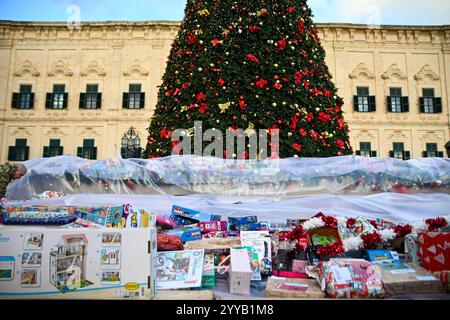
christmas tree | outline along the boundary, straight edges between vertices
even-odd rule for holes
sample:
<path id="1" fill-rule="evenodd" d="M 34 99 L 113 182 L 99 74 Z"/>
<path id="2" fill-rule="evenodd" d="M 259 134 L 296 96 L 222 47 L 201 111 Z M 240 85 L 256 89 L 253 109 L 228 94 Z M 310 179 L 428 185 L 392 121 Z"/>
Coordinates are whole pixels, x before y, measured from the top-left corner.
<path id="1" fill-rule="evenodd" d="M 185 16 L 171 51 L 162 85 L 159 90 L 157 107 L 150 124 L 148 142 L 144 156 L 152 158 L 170 155 L 177 142 L 172 142 L 171 136 L 175 129 L 186 129 L 189 136 L 196 121 L 202 121 L 203 130 L 213 128 L 222 130 L 242 128 L 246 133 L 250 129 L 264 129 L 270 134 L 275 129 L 279 129 L 278 157 L 325 157 L 352 154 L 348 135 L 349 129 L 343 118 L 343 100 L 339 96 L 325 61 L 325 54 L 312 19 L 312 13 L 305 0 L 271 0 L 207 1 L 189 0 L 186 7 Z M 231 155 L 225 151 L 224 155 L 229 158 L 246 158 L 248 154 Z"/>

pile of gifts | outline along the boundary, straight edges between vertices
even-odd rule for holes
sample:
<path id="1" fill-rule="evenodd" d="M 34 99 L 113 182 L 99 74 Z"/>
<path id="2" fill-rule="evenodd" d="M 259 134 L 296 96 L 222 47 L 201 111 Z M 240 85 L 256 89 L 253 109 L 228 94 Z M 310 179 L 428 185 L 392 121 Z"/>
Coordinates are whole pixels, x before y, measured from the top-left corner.
<path id="1" fill-rule="evenodd" d="M 184 208 L 174 205 L 170 216 L 158 219 L 158 272 L 157 285 L 159 289 L 211 288 L 215 286 L 215 277 L 226 275 L 231 295 L 250 295 L 255 282 L 266 283 L 266 296 L 292 298 L 380 298 L 416 294 L 442 294 L 449 289 L 448 276 L 450 272 L 450 234 L 447 230 L 450 217 L 430 219 L 419 225 L 398 225 L 382 220 L 369 220 L 361 217 L 351 218 L 326 216 L 320 213 L 308 220 L 288 219 L 285 225 L 272 226 L 267 222 L 258 222 L 257 216 L 233 217 L 223 220 L 218 216 Z"/>
<path id="2" fill-rule="evenodd" d="M 158 290 L 216 290 L 219 279 L 227 281 L 230 295 L 247 296 L 263 288 L 267 297 L 320 299 L 325 298 L 374 298 L 418 294 L 441 294 L 450 289 L 448 278 L 450 273 L 450 216 L 428 219 L 417 225 L 398 225 L 381 219 L 372 220 L 361 217 L 351 218 L 328 216 L 320 213 L 309 219 L 288 219 L 286 223 L 274 225 L 267 221 L 258 221 L 257 216 L 237 216 L 227 217 L 173 205 L 171 212 L 164 216 L 158 216 L 149 209 L 129 205 L 92 207 L 86 206 L 49 207 L 8 205 L 3 208 L 1 229 L 2 237 L 11 241 L 0 243 L 1 254 L 0 261 L 5 270 L 0 275 L 3 284 L 0 295 L 5 295 L 4 290 L 17 294 L 32 293 L 53 286 L 67 297 L 92 298 L 82 294 L 88 286 L 90 292 L 95 292 L 94 298 L 102 298 L 96 290 L 101 291 L 105 298 L 135 297 L 152 299 Z M 83 262 L 86 250 L 90 256 L 88 266 Z M 109 285 L 121 289 L 108 293 Z M 70 270 L 66 277 L 58 270 Z M 38 225 L 54 225 L 45 228 Z"/>

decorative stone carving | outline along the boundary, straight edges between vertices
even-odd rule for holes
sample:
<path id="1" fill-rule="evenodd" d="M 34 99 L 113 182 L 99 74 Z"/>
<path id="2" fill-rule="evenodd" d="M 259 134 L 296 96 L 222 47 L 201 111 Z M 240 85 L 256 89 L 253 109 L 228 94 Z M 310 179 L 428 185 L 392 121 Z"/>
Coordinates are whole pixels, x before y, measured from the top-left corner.
<path id="1" fill-rule="evenodd" d="M 422 141 L 444 141 L 444 136 L 442 131 L 437 132 L 435 131 L 428 131 L 423 133 L 420 139 Z"/>
<path id="2" fill-rule="evenodd" d="M 382 78 L 386 80 L 391 78 L 395 75 L 399 77 L 399 78 L 403 80 L 407 79 L 407 74 L 403 72 L 397 64 L 392 64 L 388 69 L 382 76 Z"/>
<path id="3" fill-rule="evenodd" d="M 58 74 L 60 73 L 67 77 L 69 77 L 73 76 L 73 72 L 66 65 L 63 60 L 58 60 L 53 66 L 53 67 L 50 71 L 49 69 L 48 76 L 50 77 L 54 77 Z"/>
<path id="4" fill-rule="evenodd" d="M 29 60 L 27 60 L 22 63 L 22 65 L 14 72 L 14 76 L 18 77 L 22 77 L 26 75 L 28 72 L 31 76 L 35 77 L 39 77 L 40 75 L 40 73 L 33 65 Z"/>
<path id="5" fill-rule="evenodd" d="M 394 131 L 388 131 L 391 133 L 386 137 L 390 140 L 394 139 L 409 139 L 410 133 L 411 132 L 405 132 L 400 130 L 396 130 Z"/>
<path id="6" fill-rule="evenodd" d="M 65 136 L 66 134 L 59 128 L 50 128 L 45 134 L 46 137 Z"/>
<path id="7" fill-rule="evenodd" d="M 141 62 L 138 60 L 134 60 L 129 68 L 124 71 L 123 74 L 125 76 L 130 76 L 134 73 L 137 73 L 141 75 L 142 76 L 148 76 L 149 74 L 150 73 L 141 66 Z"/>
<path id="8" fill-rule="evenodd" d="M 355 135 L 355 139 L 358 140 L 363 140 L 361 139 L 370 140 L 368 141 L 376 140 L 377 136 L 377 135 L 376 131 L 372 130 L 367 130 L 363 129 L 365 130 L 360 130 L 358 134 Z"/>
<path id="9" fill-rule="evenodd" d="M 88 136 L 90 137 L 95 136 L 99 136 L 101 135 L 92 128 L 90 127 L 86 127 L 88 128 L 83 128 L 84 130 L 79 133 L 79 136 L 87 137 Z"/>
<path id="10" fill-rule="evenodd" d="M 360 77 L 362 75 L 366 76 L 367 78 L 371 79 L 375 78 L 374 74 L 368 68 L 364 63 L 360 63 L 353 71 L 349 76 L 351 79 L 355 79 Z"/>
<path id="11" fill-rule="evenodd" d="M 427 64 L 414 76 L 414 78 L 416 81 L 425 79 L 425 77 L 429 76 L 432 80 L 436 81 L 440 79 L 439 75 L 438 75 L 432 70 L 431 66 Z"/>
<path id="12" fill-rule="evenodd" d="M 98 65 L 98 62 L 94 60 L 91 60 L 88 65 L 81 71 L 80 75 L 84 77 L 88 76 L 90 73 L 94 73 L 102 77 L 106 76 L 106 73 L 104 69 Z"/>
<path id="13" fill-rule="evenodd" d="M 31 137 L 32 135 L 26 128 L 20 127 L 11 132 L 11 136 L 22 137 Z"/>

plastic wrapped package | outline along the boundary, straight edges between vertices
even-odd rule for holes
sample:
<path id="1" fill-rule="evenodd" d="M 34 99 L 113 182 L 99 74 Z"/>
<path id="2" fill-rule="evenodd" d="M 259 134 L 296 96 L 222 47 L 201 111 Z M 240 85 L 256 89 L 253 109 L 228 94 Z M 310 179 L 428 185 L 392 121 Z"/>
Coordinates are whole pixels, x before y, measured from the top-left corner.
<path id="1" fill-rule="evenodd" d="M 48 159 L 39 158 L 25 162 L 29 172 L 21 179 L 14 182 L 9 186 L 6 197 L 15 200 L 24 200 L 34 198 L 46 191 L 62 192 L 66 194 L 88 193 L 93 194 L 188 194 L 197 193 L 231 195 L 280 196 L 320 194 L 371 194 L 381 192 L 414 193 L 450 192 L 450 160 L 441 158 L 428 158 L 406 161 L 390 158 L 383 159 L 350 156 L 327 158 L 295 158 L 272 160 L 227 160 L 211 157 L 179 156 L 151 159 L 124 159 L 118 158 L 94 161 L 68 156 L 62 156 Z"/>
<path id="2" fill-rule="evenodd" d="M 385 293 L 380 275 L 380 271 L 377 266 L 365 260 L 355 259 L 332 259 L 327 262 L 321 262 L 317 267 L 317 274 L 313 275 L 316 279 L 324 292 L 331 298 L 382 298 Z"/>

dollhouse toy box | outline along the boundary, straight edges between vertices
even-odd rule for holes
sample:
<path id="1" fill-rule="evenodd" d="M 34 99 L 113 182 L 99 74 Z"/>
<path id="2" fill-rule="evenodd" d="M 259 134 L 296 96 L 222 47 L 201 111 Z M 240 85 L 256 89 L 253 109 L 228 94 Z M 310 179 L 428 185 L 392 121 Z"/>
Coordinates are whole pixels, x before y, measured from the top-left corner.
<path id="1" fill-rule="evenodd" d="M 156 230 L 151 228 L 125 229 L 99 228 L 68 228 L 25 226 L 0 226 L 0 299 L 84 299 L 106 300 L 127 299 L 150 300 L 156 295 Z"/>

